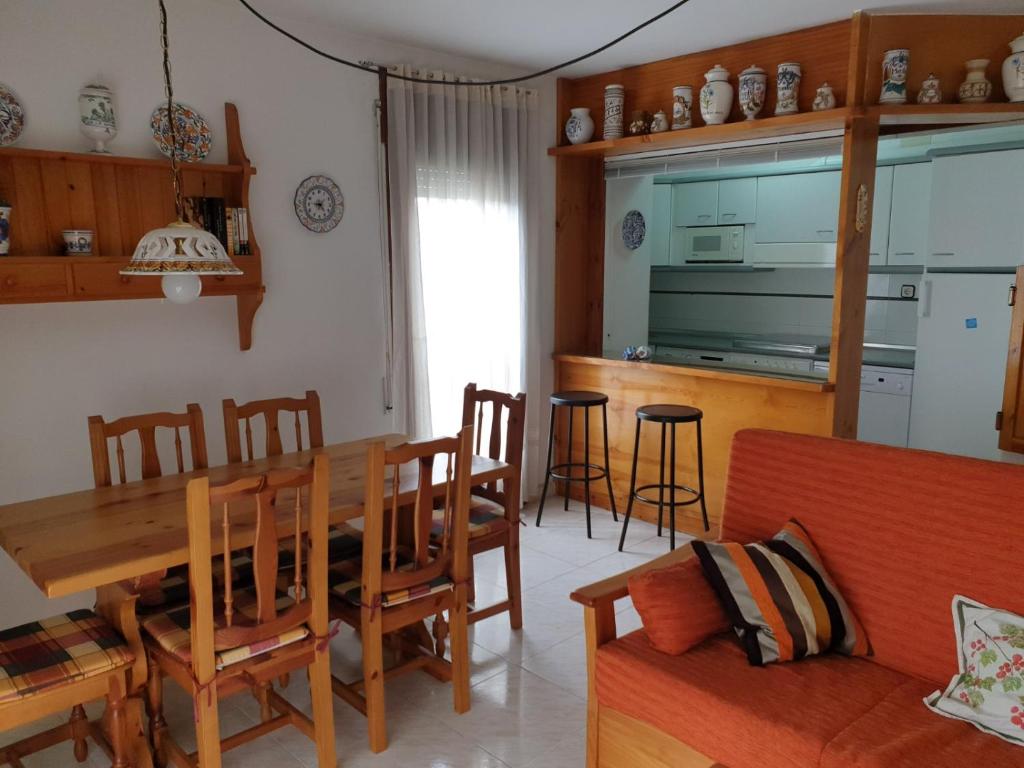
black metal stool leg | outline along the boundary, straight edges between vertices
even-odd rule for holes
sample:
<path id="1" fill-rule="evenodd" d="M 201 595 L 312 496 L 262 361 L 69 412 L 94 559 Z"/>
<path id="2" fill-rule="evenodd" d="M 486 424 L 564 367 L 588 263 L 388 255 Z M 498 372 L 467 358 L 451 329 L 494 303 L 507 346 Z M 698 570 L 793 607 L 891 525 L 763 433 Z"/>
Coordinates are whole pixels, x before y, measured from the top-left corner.
<path id="1" fill-rule="evenodd" d="M 619 552 L 623 550 L 624 542 L 633 504 L 636 484 L 637 465 L 640 439 L 641 419 L 636 419 L 636 431 L 631 472 L 630 491 L 618 548 Z"/>
<path id="2" fill-rule="evenodd" d="M 666 424 L 663 422 L 661 426 L 660 451 L 659 468 L 659 491 L 658 514 L 658 536 L 662 537 L 664 501 L 665 469 Z"/>
<path id="3" fill-rule="evenodd" d="M 704 528 L 706 532 L 710 530 L 708 515 L 705 502 L 704 493 L 704 479 L 703 466 L 702 439 L 701 420 L 696 421 L 697 429 L 697 447 L 698 469 L 698 488 L 700 495 L 700 502 L 703 519 Z"/>
<path id="4" fill-rule="evenodd" d="M 585 471 L 584 475 L 585 507 L 588 539 L 592 538 L 591 523 L 590 468 L 589 419 L 589 407 L 584 407 L 584 467 Z"/>
<path id="5" fill-rule="evenodd" d="M 610 477 L 610 467 L 607 414 L 607 403 L 602 403 L 602 412 L 604 435 L 604 455 L 605 471 L 612 514 L 614 523 L 618 521 L 615 498 Z"/>
<path id="6" fill-rule="evenodd" d="M 571 477 L 572 475 L 572 466 L 573 420 L 574 410 L 573 406 L 569 406 L 568 415 L 568 434 L 567 457 L 567 463 L 566 474 Z M 566 480 L 563 487 L 564 501 L 564 511 L 569 511 L 569 497 L 571 485 L 570 481 Z"/>
<path id="7" fill-rule="evenodd" d="M 547 459 L 545 475 L 542 492 L 540 499 L 535 524 L 538 528 L 539 527 L 550 479 L 553 449 L 553 442 L 555 426 L 556 410 L 556 406 L 552 405 L 551 410 L 551 416 L 549 426 L 549 437 L 547 453 Z"/>
<path id="8" fill-rule="evenodd" d="M 671 455 L 670 478 L 670 550 L 675 550 L 676 520 L 675 514 L 676 500 L 676 481 L 675 477 L 676 467 L 676 424 L 673 422 L 671 432 Z"/>

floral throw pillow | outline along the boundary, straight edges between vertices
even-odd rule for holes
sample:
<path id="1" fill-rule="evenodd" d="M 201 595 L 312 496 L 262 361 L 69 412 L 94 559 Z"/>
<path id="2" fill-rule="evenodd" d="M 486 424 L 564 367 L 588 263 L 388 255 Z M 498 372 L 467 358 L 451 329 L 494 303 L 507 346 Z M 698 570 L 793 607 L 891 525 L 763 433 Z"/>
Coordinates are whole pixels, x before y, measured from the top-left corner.
<path id="1" fill-rule="evenodd" d="M 936 691 L 924 700 L 925 705 L 937 714 L 969 722 L 979 729 L 1024 747 L 1024 617 L 1004 611 L 993 609 L 957 594 L 952 604 L 959 659 L 959 674 L 953 677 L 944 692 Z"/>

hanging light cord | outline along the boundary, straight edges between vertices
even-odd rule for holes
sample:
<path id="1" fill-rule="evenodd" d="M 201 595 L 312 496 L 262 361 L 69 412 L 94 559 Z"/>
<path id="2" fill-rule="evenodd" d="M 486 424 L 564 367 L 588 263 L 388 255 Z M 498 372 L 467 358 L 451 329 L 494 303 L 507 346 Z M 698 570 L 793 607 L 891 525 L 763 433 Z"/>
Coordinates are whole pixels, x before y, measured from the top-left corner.
<path id="1" fill-rule="evenodd" d="M 173 101 L 173 94 L 167 25 L 167 14 L 164 0 L 158 0 L 160 13 L 160 24 L 165 92 L 167 100 L 167 117 L 169 128 L 171 148 L 170 159 L 177 216 L 179 222 L 184 221 L 184 205 L 180 170 L 178 160 L 178 149 L 176 124 Z"/>
<path id="2" fill-rule="evenodd" d="M 559 64 L 528 74 L 516 77 L 486 81 L 441 81 L 386 72 L 387 77 L 408 82 L 428 84 L 439 84 L 459 86 L 497 86 L 514 84 L 544 76 L 566 68 L 597 55 L 612 47 L 661 19 L 686 4 L 690 0 L 680 0 L 667 9 L 602 46 L 596 49 Z M 254 8 L 247 0 L 238 0 L 248 11 L 267 26 L 312 52 L 331 61 L 356 69 L 376 74 L 380 73 L 380 68 L 351 61 L 331 54 L 305 41 L 276 24 Z"/>

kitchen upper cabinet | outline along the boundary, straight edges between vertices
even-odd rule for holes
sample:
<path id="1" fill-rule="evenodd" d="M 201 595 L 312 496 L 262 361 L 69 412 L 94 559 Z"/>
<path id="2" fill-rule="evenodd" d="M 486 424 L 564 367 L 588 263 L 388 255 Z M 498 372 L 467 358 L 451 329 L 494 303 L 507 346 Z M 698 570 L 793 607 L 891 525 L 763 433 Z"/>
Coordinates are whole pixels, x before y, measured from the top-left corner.
<path id="1" fill-rule="evenodd" d="M 667 184 L 653 184 L 652 220 L 648 224 L 650 248 L 650 260 L 651 266 L 664 266 L 669 264 L 670 252 L 670 243 L 672 228 L 672 186 Z"/>
<path id="2" fill-rule="evenodd" d="M 889 218 L 888 253 L 887 264 L 897 266 L 919 266 L 924 264 L 928 245 L 929 217 L 932 177 L 932 163 L 926 162 L 895 166 L 892 182 L 892 204 Z"/>
<path id="3" fill-rule="evenodd" d="M 715 226 L 718 222 L 718 211 L 719 181 L 706 181 L 704 182 L 691 182 L 673 185 L 672 203 L 673 207 L 673 214 L 672 219 L 674 226 Z"/>
<path id="4" fill-rule="evenodd" d="M 837 171 L 820 172 L 760 177 L 757 181 L 755 242 L 764 244 L 779 243 L 836 243 L 837 236 L 841 173 Z"/>
<path id="5" fill-rule="evenodd" d="M 935 158 L 933 162 L 931 191 L 930 232 L 927 264 L 929 268 L 950 268 L 1016 267 L 1024 261 L 1024 149 Z"/>
<path id="6" fill-rule="evenodd" d="M 718 225 L 751 224 L 755 222 L 757 177 L 724 180 L 719 182 L 717 221 Z"/>
<path id="7" fill-rule="evenodd" d="M 883 265 L 887 263 L 888 246 L 890 235 L 890 215 L 892 202 L 894 173 L 893 166 L 880 166 L 876 170 L 873 200 L 869 263 L 873 265 Z"/>

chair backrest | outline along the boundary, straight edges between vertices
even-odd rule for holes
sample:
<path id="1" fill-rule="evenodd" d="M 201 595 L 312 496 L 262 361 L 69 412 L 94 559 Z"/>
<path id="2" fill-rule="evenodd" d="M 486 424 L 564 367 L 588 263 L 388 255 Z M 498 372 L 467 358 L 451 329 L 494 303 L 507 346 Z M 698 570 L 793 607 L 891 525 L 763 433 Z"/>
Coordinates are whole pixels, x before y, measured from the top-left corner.
<path id="1" fill-rule="evenodd" d="M 472 454 L 472 428 L 466 425 L 457 436 L 408 443 L 387 450 L 382 442 L 374 442 L 368 449 L 365 493 L 362 576 L 362 602 L 364 606 L 379 606 L 382 594 L 426 586 L 440 577 L 446 577 L 456 584 L 466 581 L 469 575 L 468 529 Z M 431 547 L 431 530 L 438 497 L 443 499 L 443 527 L 435 547 Z M 402 524 L 403 509 L 407 504 L 413 509 Z"/>
<path id="2" fill-rule="evenodd" d="M 206 477 L 191 480 L 187 487 L 192 666 L 200 682 L 213 675 L 214 652 L 262 642 L 307 623 L 313 628 L 327 626 L 327 578 L 329 458 L 321 453 L 306 467 L 277 469 L 212 487 Z M 286 540 L 294 541 L 295 591 L 292 606 L 278 613 L 279 530 L 283 525 L 290 529 Z M 248 601 L 243 610 L 236 610 L 232 553 L 251 549 L 256 604 Z M 215 584 L 212 577 L 214 526 L 220 533 L 217 557 L 223 558 L 224 577 Z"/>
<path id="3" fill-rule="evenodd" d="M 474 382 L 465 387 L 462 423 L 474 427 L 474 453 L 506 462 L 521 472 L 523 453 L 525 423 L 526 393 L 520 393 L 515 396 L 492 390 L 479 390 Z M 488 496 L 501 503 L 504 490 L 498 491 L 498 480 L 487 485 Z M 483 443 L 485 428 L 485 415 L 489 421 L 488 438 L 485 454 Z"/>
<path id="4" fill-rule="evenodd" d="M 141 479 L 148 479 L 162 476 L 155 431 L 160 428 L 174 429 L 174 440 L 178 473 L 185 471 L 181 433 L 182 427 L 188 430 L 193 469 L 206 469 L 208 465 L 203 416 L 200 406 L 193 403 L 187 405 L 186 412 L 181 414 L 164 412 L 125 417 L 106 423 L 101 416 L 90 416 L 88 422 L 95 484 L 97 488 L 111 486 L 112 481 L 107 440 L 115 437 L 119 482 L 127 482 L 124 447 L 122 437 L 129 432 L 137 432 L 141 450 Z"/>
<path id="5" fill-rule="evenodd" d="M 323 448 L 323 435 L 320 402 L 317 392 L 309 389 L 303 398 L 278 398 L 254 401 L 238 406 L 233 399 L 224 399 L 223 410 L 227 456 L 229 463 L 255 460 L 251 422 L 252 417 L 262 415 L 265 423 L 265 456 L 277 456 L 284 452 L 279 426 L 279 416 L 282 411 L 294 414 L 294 428 L 297 451 L 307 448 Z M 309 444 L 303 445 L 301 420 L 301 412 L 306 412 Z M 240 422 L 244 422 L 246 455 L 243 459 L 240 431 Z"/>

